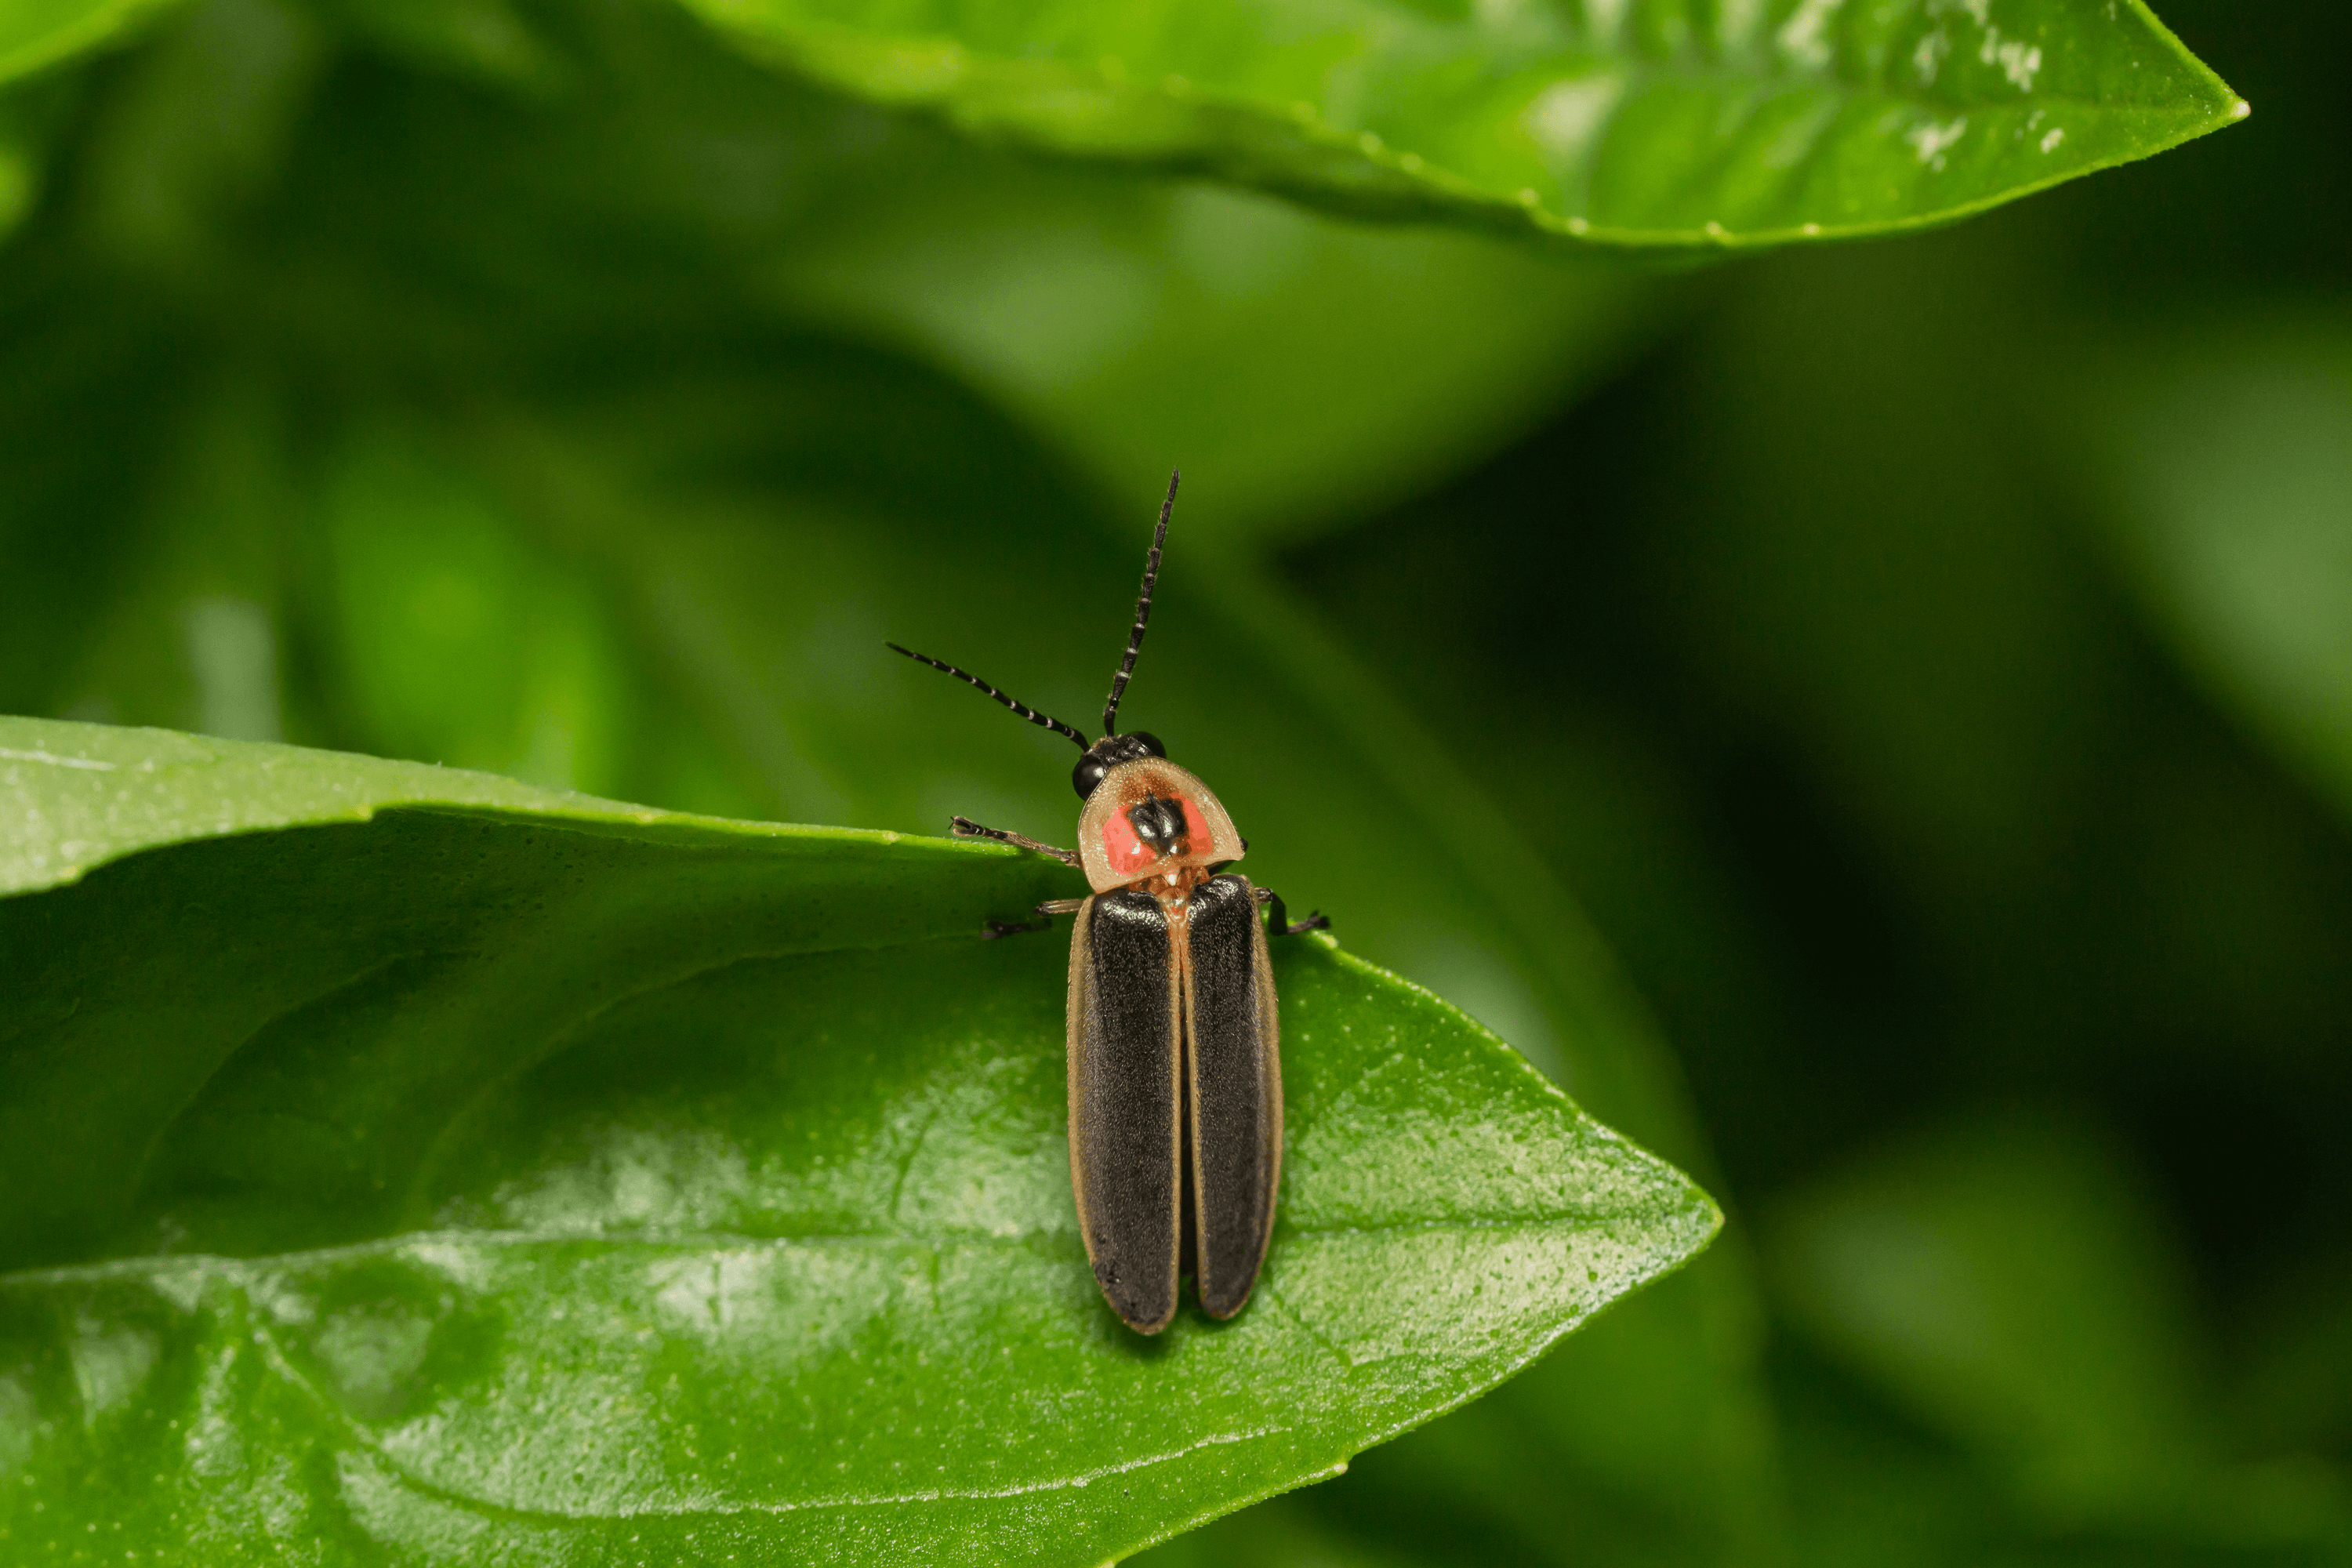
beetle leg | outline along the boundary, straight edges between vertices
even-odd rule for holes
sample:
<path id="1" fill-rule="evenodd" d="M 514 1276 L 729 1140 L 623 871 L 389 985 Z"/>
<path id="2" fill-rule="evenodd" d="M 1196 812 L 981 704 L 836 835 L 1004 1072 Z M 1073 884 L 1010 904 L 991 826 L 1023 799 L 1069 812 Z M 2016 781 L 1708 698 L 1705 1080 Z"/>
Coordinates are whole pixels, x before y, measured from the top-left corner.
<path id="1" fill-rule="evenodd" d="M 1013 922 L 991 921 L 984 924 L 983 938 L 992 940 L 1049 929 L 1052 916 L 1076 913 L 1087 901 L 1082 899 L 1045 900 L 1035 907 L 1036 919 Z"/>
<path id="2" fill-rule="evenodd" d="M 985 922 L 982 935 L 984 940 L 994 940 L 1049 929 L 1051 921 L 1042 916 L 1030 921 L 1011 922 L 992 920 Z"/>
<path id="3" fill-rule="evenodd" d="M 1281 897 L 1268 889 L 1258 888 L 1255 889 L 1259 903 L 1270 906 L 1273 934 L 1296 935 L 1313 930 L 1328 930 L 1330 925 L 1329 919 L 1319 911 L 1313 911 L 1303 920 L 1294 922 L 1288 921 L 1286 908 Z"/>
<path id="4" fill-rule="evenodd" d="M 1082 864 L 1078 852 L 1055 847 L 1017 834 L 984 826 L 956 815 L 950 818 L 953 837 L 981 838 L 1005 843 L 1050 856 L 1074 867 Z"/>

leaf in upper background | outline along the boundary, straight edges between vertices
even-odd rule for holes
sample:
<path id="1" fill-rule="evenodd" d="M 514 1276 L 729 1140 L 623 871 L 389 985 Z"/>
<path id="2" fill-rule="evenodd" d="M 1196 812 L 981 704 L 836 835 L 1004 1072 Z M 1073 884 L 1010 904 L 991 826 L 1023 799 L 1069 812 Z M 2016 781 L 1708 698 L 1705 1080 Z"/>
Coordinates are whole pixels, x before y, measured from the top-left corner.
<path id="1" fill-rule="evenodd" d="M 886 103 L 930 109 L 966 133 L 1071 156 L 1211 174 L 1338 209 L 1463 220 L 1626 246 L 1725 246 L 1872 233 L 1948 220 L 2091 171 L 2153 153 L 2243 116 L 2246 107 L 2135 0 L 1920 0 L 1865 9 L 1826 0 L 1483 6 L 1442 15 L 1391 0 L 1260 0 L 1237 7 L 875 6 L 866 0 L 685 0 L 749 51 L 817 81 Z"/>
<path id="2" fill-rule="evenodd" d="M 972 1559 L 1091 1564 L 1334 1466 L 1512 1373 L 1592 1310 L 1702 1247 L 1717 1217 L 1696 1187 L 1586 1118 L 1508 1049 L 1447 1006 L 1317 940 L 1281 944 L 1288 1147 L 1283 1213 L 1254 1306 L 1230 1325 L 1185 1317 L 1161 1340 L 1129 1335 L 1102 1307 L 1075 1228 L 1065 1154 L 1061 943 L 983 941 L 980 924 L 1075 880 L 1039 858 L 929 840 L 676 817 L 452 771 L 151 731 L 1 720 L 1 948 L 12 974 L 0 1159 L 0 1438 L 16 1482 L 0 1493 L 0 1544 L 142 1554 L 597 1562 L 737 1550 L 814 1563 Z"/>
<path id="3" fill-rule="evenodd" d="M 2158 625 L 2204 684 L 2290 764 L 2345 810 L 2352 811 L 2352 332 L 2334 312 L 2291 323 L 2269 320 L 2185 329 L 2169 345 L 2146 342 L 2121 350 L 2116 368 L 2084 398 L 2082 419 L 2096 438 L 2097 482 L 2111 500 L 2111 536 Z"/>

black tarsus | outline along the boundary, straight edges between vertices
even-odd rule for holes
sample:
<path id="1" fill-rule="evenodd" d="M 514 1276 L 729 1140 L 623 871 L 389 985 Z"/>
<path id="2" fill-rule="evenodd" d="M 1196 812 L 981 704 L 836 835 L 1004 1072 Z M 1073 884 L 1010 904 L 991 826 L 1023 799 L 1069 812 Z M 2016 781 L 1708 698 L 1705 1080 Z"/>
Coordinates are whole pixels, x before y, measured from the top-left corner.
<path id="1" fill-rule="evenodd" d="M 1087 900 L 1082 899 L 1045 900 L 1034 907 L 1034 918 L 1027 921 L 1012 922 L 991 920 L 986 922 L 982 932 L 984 939 L 996 939 L 1050 929 L 1053 916 L 1076 914 Z"/>
<path id="2" fill-rule="evenodd" d="M 991 920 L 985 922 L 982 932 L 982 940 L 994 940 L 1051 929 L 1051 920 L 1041 916 L 1025 921 L 1008 922 Z"/>
<path id="3" fill-rule="evenodd" d="M 1181 471 L 1173 470 L 1148 556 L 1133 627 L 1120 667 L 1116 674 L 1104 713 L 1102 728 L 1105 738 L 1116 734 L 1116 714 L 1138 658 L 1144 637 L 1165 538 Z"/>
<path id="4" fill-rule="evenodd" d="M 1050 856 L 1076 868 L 1083 863 L 1077 851 L 1061 849 L 1009 831 L 984 826 L 960 816 L 950 816 L 951 830 L 954 837 L 982 838 L 1011 845 Z"/>
<path id="5" fill-rule="evenodd" d="M 1329 930 L 1330 920 L 1319 911 L 1312 911 L 1303 920 L 1294 922 L 1288 921 L 1286 908 L 1281 897 L 1268 889 L 1255 889 L 1260 902 L 1268 907 L 1273 935 L 1297 935 L 1312 930 Z"/>
<path id="6" fill-rule="evenodd" d="M 1072 739 L 1084 752 L 1089 745 L 1087 739 L 1072 726 L 1036 710 L 997 689 L 981 678 L 959 668 L 886 640 L 886 647 L 904 656 L 967 682 L 1024 719 Z"/>

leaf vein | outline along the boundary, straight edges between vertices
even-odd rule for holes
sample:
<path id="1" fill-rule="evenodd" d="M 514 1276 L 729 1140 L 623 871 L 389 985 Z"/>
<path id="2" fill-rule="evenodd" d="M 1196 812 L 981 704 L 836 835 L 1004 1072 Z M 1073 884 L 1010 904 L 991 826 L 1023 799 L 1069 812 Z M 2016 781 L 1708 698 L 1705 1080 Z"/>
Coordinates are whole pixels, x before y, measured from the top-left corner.
<path id="1" fill-rule="evenodd" d="M 667 1233 L 609 1233 L 512 1230 L 422 1230 L 362 1242 L 251 1258 L 200 1253 L 163 1255 L 0 1272 L 0 1289 L 48 1287 L 131 1279 L 156 1274 L 213 1273 L 239 1284 L 253 1277 L 425 1248 L 459 1247 L 521 1250 L 536 1247 L 578 1247 L 735 1250 L 765 1247 L 878 1245 L 924 1247 L 989 1245 L 1021 1247 L 1041 1240 L 1075 1241 L 1075 1230 L 818 1232 L 773 1235 L 724 1232 Z M 1658 1215 L 1640 1205 L 1611 1209 L 1554 1211 L 1529 1215 L 1471 1215 L 1347 1224 L 1284 1225 L 1277 1240 L 1394 1234 L 1587 1227 L 1617 1221 L 1655 1219 Z"/>

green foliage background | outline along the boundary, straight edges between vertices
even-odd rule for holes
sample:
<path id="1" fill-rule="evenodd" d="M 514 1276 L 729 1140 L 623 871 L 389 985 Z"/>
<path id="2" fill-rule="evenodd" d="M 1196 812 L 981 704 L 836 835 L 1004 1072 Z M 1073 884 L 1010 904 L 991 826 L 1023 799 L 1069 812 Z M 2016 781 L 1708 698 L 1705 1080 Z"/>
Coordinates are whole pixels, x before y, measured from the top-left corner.
<path id="1" fill-rule="evenodd" d="M 1093 711 L 1166 467 L 1187 468 L 1164 599 L 1129 712 L 1213 782 L 1253 841 L 1252 872 L 1513 1041 L 1594 1113 L 1699 1175 L 1732 1217 L 1723 1242 L 1494 1394 L 1297 1491 L 1158 1548 L 1165 1563 L 2332 1562 L 2352 1552 L 2352 1153 L 2341 1134 L 2352 1002 L 2352 257 L 2342 9 L 2177 0 L 2164 20 L 2260 111 L 2231 133 L 2101 174 L 2233 120 L 2240 102 L 2133 5 L 2009 0 L 1845 12 L 1811 3 L 1475 8 L 1396 6 L 1259 9 L 1301 37 L 1370 39 L 1349 74 L 1183 7 L 952 8 L 449 0 L 212 0 L 174 10 L 18 0 L 0 21 L 0 710 L 438 761 L 682 810 L 936 833 L 952 810 L 1055 841 L 1068 830 L 1059 746 L 879 649 L 886 636 L 971 665 L 1054 712 Z M 1690 266 L 1765 244 L 1932 227 L 2079 174 L 2095 177 L 1929 234 Z M 2030 45 L 2063 127 L 2016 97 Z"/>

